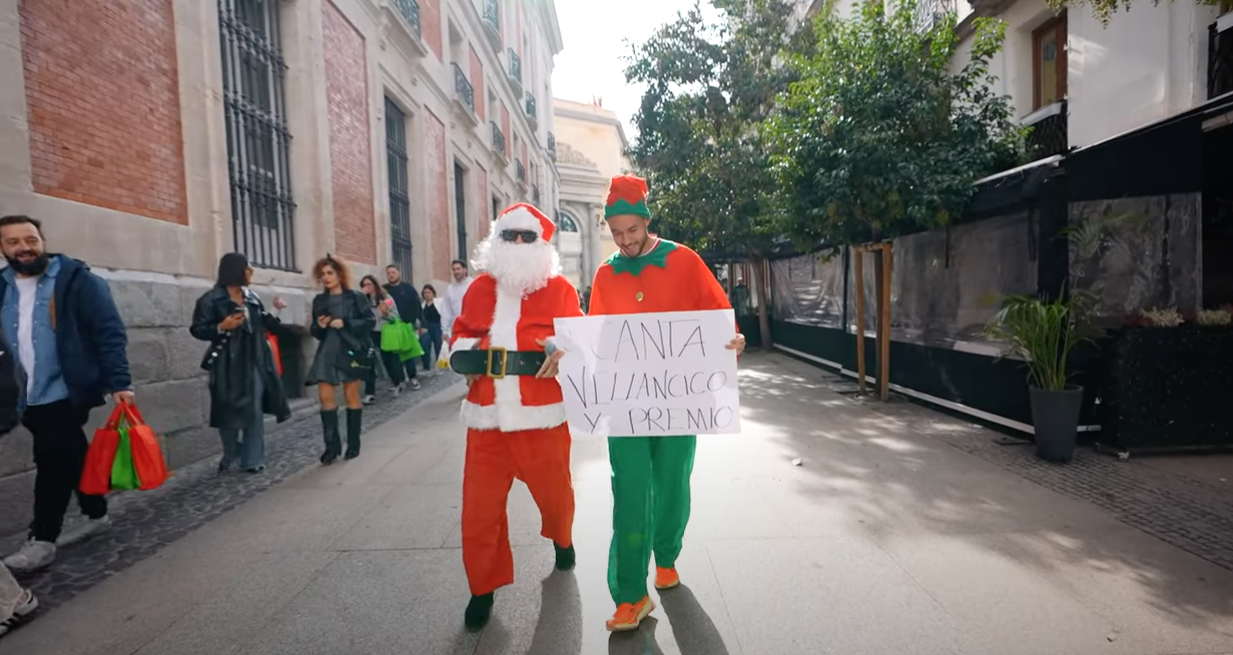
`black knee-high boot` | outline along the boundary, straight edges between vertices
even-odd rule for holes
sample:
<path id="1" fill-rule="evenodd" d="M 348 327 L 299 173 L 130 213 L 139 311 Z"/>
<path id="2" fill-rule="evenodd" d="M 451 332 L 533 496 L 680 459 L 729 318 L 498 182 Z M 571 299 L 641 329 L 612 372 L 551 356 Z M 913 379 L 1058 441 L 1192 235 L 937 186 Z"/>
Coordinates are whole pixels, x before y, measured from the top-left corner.
<path id="1" fill-rule="evenodd" d="M 320 458 L 321 464 L 330 464 L 338 458 L 341 452 L 341 441 L 339 433 L 339 418 L 337 409 L 320 411 L 324 437 L 325 451 Z"/>
<path id="2" fill-rule="evenodd" d="M 358 456 L 360 452 L 361 442 L 362 416 L 362 409 L 356 409 L 348 408 L 346 411 L 347 433 L 347 448 L 345 456 L 346 459 L 352 459 Z"/>

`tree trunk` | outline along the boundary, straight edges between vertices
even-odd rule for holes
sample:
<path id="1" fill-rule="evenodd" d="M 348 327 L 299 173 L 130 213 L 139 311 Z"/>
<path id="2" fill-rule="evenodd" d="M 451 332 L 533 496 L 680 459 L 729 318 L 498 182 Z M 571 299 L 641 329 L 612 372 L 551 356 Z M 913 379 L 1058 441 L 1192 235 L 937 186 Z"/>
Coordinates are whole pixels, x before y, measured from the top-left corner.
<path id="1" fill-rule="evenodd" d="M 770 287 L 767 273 L 769 268 L 765 259 L 758 257 L 753 260 L 753 273 L 755 280 L 755 287 L 758 291 L 758 316 L 762 350 L 771 351 L 773 346 L 770 327 L 768 306 L 770 297 Z"/>

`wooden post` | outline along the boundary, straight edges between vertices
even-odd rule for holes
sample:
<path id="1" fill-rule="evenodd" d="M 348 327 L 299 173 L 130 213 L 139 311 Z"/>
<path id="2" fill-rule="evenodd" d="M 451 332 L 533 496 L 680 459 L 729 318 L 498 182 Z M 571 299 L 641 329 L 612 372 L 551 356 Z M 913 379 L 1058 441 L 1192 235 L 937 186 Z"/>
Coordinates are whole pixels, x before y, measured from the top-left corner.
<path id="1" fill-rule="evenodd" d="M 863 250 L 858 247 L 853 249 L 854 256 L 856 315 L 856 350 L 859 393 L 863 396 L 866 392 L 866 370 L 864 340 L 865 322 L 865 305 L 863 275 Z"/>
<path id="2" fill-rule="evenodd" d="M 882 286 L 880 293 L 878 316 L 880 325 L 879 336 L 879 387 L 881 400 L 886 401 L 889 396 L 889 361 L 890 327 L 891 263 L 892 251 L 890 242 L 881 244 L 882 264 Z"/>

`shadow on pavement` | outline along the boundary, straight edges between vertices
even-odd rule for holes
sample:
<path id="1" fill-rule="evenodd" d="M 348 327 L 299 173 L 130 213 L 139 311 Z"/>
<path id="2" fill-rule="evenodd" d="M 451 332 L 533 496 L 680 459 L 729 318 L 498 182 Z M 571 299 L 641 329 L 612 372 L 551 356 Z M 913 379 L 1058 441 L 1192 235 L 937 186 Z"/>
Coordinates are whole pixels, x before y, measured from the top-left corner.
<path id="1" fill-rule="evenodd" d="M 701 606 L 694 594 L 688 587 L 683 584 L 675 588 L 660 593 L 661 605 L 667 615 L 681 655 L 728 655 L 729 651 L 713 621 Z"/>
<path id="2" fill-rule="evenodd" d="M 577 578 L 573 572 L 555 571 L 541 581 L 541 607 L 539 616 L 528 652 L 537 655 L 578 655 L 582 650 L 582 604 Z"/>
<path id="3" fill-rule="evenodd" d="M 611 633 L 609 640 L 609 655 L 664 655 L 655 638 L 655 632 L 658 621 L 653 617 L 646 617 L 637 631 Z"/>
<path id="4" fill-rule="evenodd" d="M 1210 531 L 1233 523 L 1226 498 L 1199 498 L 1175 488 L 1152 490 L 1160 475 L 1148 467 L 1083 450 L 1070 465 L 1052 465 L 1035 460 L 1031 448 L 992 445 L 996 432 L 893 397 L 891 402 L 855 398 L 845 392 L 856 382 L 783 355 L 755 353 L 741 363 L 742 416 L 762 424 L 767 441 L 776 444 L 792 479 L 793 492 L 807 498 L 811 507 L 832 506 L 874 538 L 901 533 L 907 527 L 960 540 L 1009 558 L 1046 577 L 1064 580 L 1082 569 L 1133 581 L 1147 593 L 1146 603 L 1182 626 L 1203 626 L 1233 615 L 1233 609 L 1218 580 L 1206 580 L 1181 554 L 1110 536 L 1083 521 L 1100 513 L 1187 551 L 1186 544 L 1160 536 L 1161 526 L 1185 520 L 1187 514 L 1202 509 Z M 1088 490 L 1094 486 L 1109 502 L 1092 502 Z M 673 629 L 690 625 L 673 617 Z M 804 464 L 788 463 L 800 457 Z"/>

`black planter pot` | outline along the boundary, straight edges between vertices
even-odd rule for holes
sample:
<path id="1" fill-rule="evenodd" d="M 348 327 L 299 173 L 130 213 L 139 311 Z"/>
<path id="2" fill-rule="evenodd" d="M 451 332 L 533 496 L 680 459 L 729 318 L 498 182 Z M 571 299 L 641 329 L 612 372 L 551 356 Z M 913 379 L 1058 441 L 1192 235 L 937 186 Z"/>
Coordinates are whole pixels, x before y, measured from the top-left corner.
<path id="1" fill-rule="evenodd" d="M 1083 387 L 1073 386 L 1064 390 L 1056 391 L 1030 387 L 1031 410 L 1035 434 L 1036 454 L 1042 459 L 1053 462 L 1068 462 L 1073 458 L 1083 397 Z"/>

